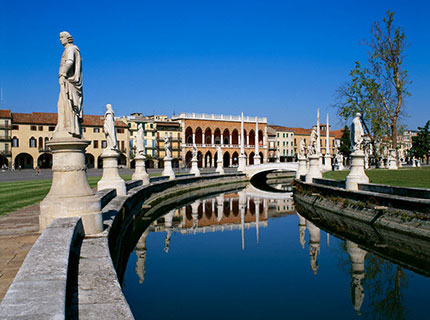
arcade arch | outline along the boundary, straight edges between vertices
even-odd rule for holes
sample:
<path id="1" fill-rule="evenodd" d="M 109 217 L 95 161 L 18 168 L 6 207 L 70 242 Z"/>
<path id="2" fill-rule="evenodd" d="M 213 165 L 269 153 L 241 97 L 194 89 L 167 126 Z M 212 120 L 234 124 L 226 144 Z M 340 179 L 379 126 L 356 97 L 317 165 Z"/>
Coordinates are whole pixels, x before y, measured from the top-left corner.
<path id="1" fill-rule="evenodd" d="M 33 158 L 30 154 L 26 153 L 19 153 L 15 158 L 15 162 L 14 160 L 15 166 L 15 168 L 18 169 L 20 168 L 23 169 L 33 168 Z"/>
<path id="2" fill-rule="evenodd" d="M 40 168 L 52 168 L 52 154 L 48 153 L 43 153 L 38 157 L 37 164 L 39 167 Z"/>

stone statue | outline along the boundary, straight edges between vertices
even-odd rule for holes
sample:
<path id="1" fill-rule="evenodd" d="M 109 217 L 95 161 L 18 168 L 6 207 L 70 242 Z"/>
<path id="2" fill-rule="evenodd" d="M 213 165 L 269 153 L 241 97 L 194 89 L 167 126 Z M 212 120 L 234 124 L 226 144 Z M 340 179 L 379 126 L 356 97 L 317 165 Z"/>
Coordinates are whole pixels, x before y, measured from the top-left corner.
<path id="1" fill-rule="evenodd" d="M 217 149 L 217 162 L 222 162 L 222 151 L 220 146 L 218 144 Z"/>
<path id="2" fill-rule="evenodd" d="M 306 155 L 306 147 L 304 139 L 301 139 L 299 146 L 299 155 L 303 157 Z"/>
<path id="3" fill-rule="evenodd" d="M 144 133 L 142 124 L 139 124 L 138 126 L 138 130 L 136 136 L 136 147 L 137 155 L 141 156 L 145 156 L 144 137 Z"/>
<path id="4" fill-rule="evenodd" d="M 310 137 L 310 142 L 308 148 L 308 155 L 315 155 L 317 152 L 317 143 L 318 137 L 316 127 L 315 125 L 312 129 Z"/>
<path id="5" fill-rule="evenodd" d="M 82 59 L 78 47 L 73 44 L 73 37 L 67 32 L 60 32 L 60 41 L 64 48 L 60 63 L 59 76 L 60 93 L 57 105 L 58 109 L 58 119 L 55 134 L 66 133 L 79 138 L 81 137 L 81 124 L 83 117 L 83 96 L 82 73 Z"/>
<path id="6" fill-rule="evenodd" d="M 164 157 L 168 158 L 171 158 L 170 141 L 167 133 L 166 132 L 164 139 L 164 148 L 166 156 Z"/>
<path id="7" fill-rule="evenodd" d="M 277 148 L 276 153 L 276 159 L 278 159 L 279 161 L 280 157 L 280 152 Z"/>
<path id="8" fill-rule="evenodd" d="M 112 105 L 108 104 L 107 103 L 106 108 L 107 110 L 104 116 L 104 131 L 107 142 L 107 145 L 106 150 L 112 150 L 116 151 L 118 150 L 116 133 L 115 124 L 114 113 L 112 109 Z"/>
<path id="9" fill-rule="evenodd" d="M 194 142 L 192 149 L 192 158 L 193 160 L 197 160 L 197 147 L 195 143 Z"/>
<path id="10" fill-rule="evenodd" d="M 362 127 L 361 120 L 360 121 L 361 114 L 356 112 L 356 116 L 353 120 L 351 126 L 350 136 L 351 144 L 351 151 L 354 152 L 362 149 L 364 132 Z"/>

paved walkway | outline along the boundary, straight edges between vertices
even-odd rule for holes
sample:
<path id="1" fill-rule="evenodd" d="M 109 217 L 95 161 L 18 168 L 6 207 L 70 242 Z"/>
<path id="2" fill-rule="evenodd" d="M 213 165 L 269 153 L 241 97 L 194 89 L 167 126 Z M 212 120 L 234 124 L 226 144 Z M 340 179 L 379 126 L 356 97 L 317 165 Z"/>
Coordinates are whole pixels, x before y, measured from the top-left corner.
<path id="1" fill-rule="evenodd" d="M 16 211 L 5 216 L 0 216 L 0 303 L 3 298 L 10 285 L 14 279 L 27 254 L 39 236 L 39 215 L 40 211 L 39 204 Z"/>

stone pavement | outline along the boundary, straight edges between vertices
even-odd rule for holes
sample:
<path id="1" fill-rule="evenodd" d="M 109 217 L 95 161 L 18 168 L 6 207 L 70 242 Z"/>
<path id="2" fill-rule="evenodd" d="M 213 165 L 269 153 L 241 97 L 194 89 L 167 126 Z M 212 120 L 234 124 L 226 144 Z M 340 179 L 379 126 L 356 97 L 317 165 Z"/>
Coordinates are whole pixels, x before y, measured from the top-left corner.
<path id="1" fill-rule="evenodd" d="M 27 254 L 39 236 L 39 215 L 40 211 L 39 204 L 24 208 L 4 216 L 0 216 L 0 303 L 5 295 L 10 285 L 14 279 Z"/>

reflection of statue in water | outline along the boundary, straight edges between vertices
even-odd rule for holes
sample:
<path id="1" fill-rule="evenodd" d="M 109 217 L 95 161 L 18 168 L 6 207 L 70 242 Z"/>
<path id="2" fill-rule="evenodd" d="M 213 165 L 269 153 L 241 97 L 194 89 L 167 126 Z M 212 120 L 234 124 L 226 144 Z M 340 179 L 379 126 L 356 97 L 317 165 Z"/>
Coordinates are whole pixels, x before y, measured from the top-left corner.
<path id="1" fill-rule="evenodd" d="M 166 132 L 164 139 L 164 148 L 166 156 L 166 158 L 171 158 L 170 141 L 170 140 L 167 133 Z"/>
<path id="2" fill-rule="evenodd" d="M 55 133 L 65 132 L 72 135 L 81 138 L 81 124 L 83 116 L 83 96 L 82 73 L 82 60 L 79 49 L 73 43 L 73 37 L 67 32 L 60 32 L 60 38 L 61 44 L 65 47 L 61 58 L 59 74 L 60 93 L 57 105 L 58 109 L 58 120 Z"/>
<path id="3" fill-rule="evenodd" d="M 193 160 L 197 160 L 197 147 L 195 143 L 194 142 L 192 149 L 192 158 Z"/>
<path id="4" fill-rule="evenodd" d="M 135 251 L 137 256 L 136 267 L 136 272 L 139 278 L 139 283 L 143 283 L 144 281 L 146 271 L 145 268 L 146 256 L 147 250 L 146 243 L 146 239 L 149 232 L 149 226 L 142 235 L 136 245 L 136 249 Z"/>
<path id="5" fill-rule="evenodd" d="M 354 152 L 360 150 L 362 150 L 363 138 L 364 134 L 360 118 L 361 117 L 361 113 L 356 113 L 356 116 L 353 120 L 351 126 L 350 136 L 351 144 L 351 151 Z"/>
<path id="6" fill-rule="evenodd" d="M 303 157 L 306 155 L 306 147 L 304 139 L 301 139 L 299 147 L 299 155 Z"/>
<path id="7" fill-rule="evenodd" d="M 114 113 L 112 109 L 112 105 L 108 104 L 107 103 L 106 108 L 107 110 L 104 116 L 104 131 L 107 142 L 107 146 L 106 149 L 108 150 L 112 150 L 116 151 L 118 149 L 117 145 L 117 141 L 115 125 Z"/>
<path id="8" fill-rule="evenodd" d="M 317 141 L 318 139 L 316 127 L 315 125 L 312 129 L 310 137 L 310 142 L 308 148 L 308 155 L 315 155 L 317 152 Z"/>
<path id="9" fill-rule="evenodd" d="M 351 297 L 354 309 L 355 309 L 358 315 L 362 314 L 360 310 L 364 300 L 364 290 L 360 281 L 365 278 L 364 263 L 365 265 L 365 257 L 368 252 L 358 247 L 358 245 L 350 241 L 346 240 L 346 247 L 347 251 L 350 256 L 351 266 Z"/>
<path id="10" fill-rule="evenodd" d="M 165 243 L 164 251 L 167 253 L 169 252 L 170 244 L 171 233 L 171 229 L 168 229 L 166 234 Z"/>
<path id="11" fill-rule="evenodd" d="M 144 133 L 142 124 L 139 124 L 138 126 L 138 130 L 136 136 L 136 147 L 137 155 L 141 156 L 145 156 L 144 137 Z"/>
<path id="12" fill-rule="evenodd" d="M 303 217 L 298 213 L 297 214 L 297 215 L 299 219 L 299 240 L 301 245 L 304 250 L 305 247 L 305 239 L 306 223 L 306 219 Z"/>
<path id="13" fill-rule="evenodd" d="M 309 248 L 310 262 L 311 268 L 316 276 L 317 272 L 317 271 L 319 267 L 319 264 L 317 259 L 319 251 L 319 247 L 315 246 L 312 244 L 310 244 Z"/>

